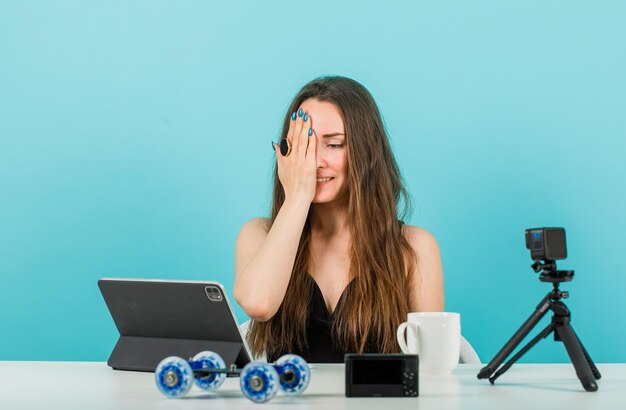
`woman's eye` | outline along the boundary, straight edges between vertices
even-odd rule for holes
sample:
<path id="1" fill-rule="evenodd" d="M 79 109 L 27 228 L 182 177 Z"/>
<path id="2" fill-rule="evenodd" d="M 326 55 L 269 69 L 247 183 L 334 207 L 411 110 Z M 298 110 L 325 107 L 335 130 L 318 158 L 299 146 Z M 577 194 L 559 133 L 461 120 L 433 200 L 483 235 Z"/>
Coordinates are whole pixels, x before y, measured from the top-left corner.
<path id="1" fill-rule="evenodd" d="M 328 144 L 327 146 L 332 149 L 338 149 L 342 147 L 344 145 L 340 144 Z"/>

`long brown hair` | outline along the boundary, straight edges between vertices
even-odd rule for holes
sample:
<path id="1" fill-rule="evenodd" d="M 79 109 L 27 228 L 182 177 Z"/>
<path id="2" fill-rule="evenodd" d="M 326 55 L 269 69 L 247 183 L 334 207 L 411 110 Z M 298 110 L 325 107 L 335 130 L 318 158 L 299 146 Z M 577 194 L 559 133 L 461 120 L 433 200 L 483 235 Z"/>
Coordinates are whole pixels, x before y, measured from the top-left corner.
<path id="1" fill-rule="evenodd" d="M 406 320 L 408 309 L 409 286 L 417 257 L 403 234 L 400 221 L 410 210 L 410 199 L 403 185 L 397 164 L 394 158 L 380 112 L 371 94 L 359 83 L 346 77 L 329 76 L 317 78 L 305 85 L 294 98 L 284 118 L 281 138 L 285 138 L 288 132 L 291 113 L 296 111 L 304 101 L 310 98 L 335 104 L 341 114 L 344 123 L 348 162 L 348 205 L 350 237 L 350 279 L 355 282 L 346 288 L 343 302 L 337 306 L 332 325 L 332 332 L 336 347 L 346 352 L 378 351 L 379 352 L 399 352 L 395 337 L 397 325 Z M 266 322 L 253 321 L 248 337 L 249 343 L 256 357 L 265 352 L 269 358 L 281 352 L 305 349 L 307 344 L 306 325 L 314 279 L 309 274 L 311 229 L 309 213 L 299 244 L 292 273 L 284 299 L 276 314 Z M 272 209 L 268 229 L 272 225 L 286 197 L 275 166 Z"/>

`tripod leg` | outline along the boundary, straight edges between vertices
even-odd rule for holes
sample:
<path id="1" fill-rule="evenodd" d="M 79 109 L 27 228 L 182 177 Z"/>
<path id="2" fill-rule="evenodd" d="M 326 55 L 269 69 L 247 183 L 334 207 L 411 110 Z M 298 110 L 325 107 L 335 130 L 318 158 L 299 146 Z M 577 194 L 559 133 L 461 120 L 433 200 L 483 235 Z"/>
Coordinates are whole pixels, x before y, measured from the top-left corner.
<path id="1" fill-rule="evenodd" d="M 602 379 L 601 378 L 601 374 L 593 361 L 582 344 L 581 342 L 581 346 L 586 359 L 589 365 L 596 380 Z"/>
<path id="2" fill-rule="evenodd" d="M 585 348 L 571 325 L 570 326 L 570 327 L 574 335 L 578 341 L 583 351 L 586 360 L 596 380 L 597 380 L 601 379 L 601 375 Z"/>
<path id="3" fill-rule="evenodd" d="M 493 384 L 497 378 L 505 372 L 520 358 L 529 350 L 540 340 L 547 337 L 554 329 L 555 325 L 551 323 L 527 344 L 517 353 L 489 379 L 490 383 Z"/>
<path id="4" fill-rule="evenodd" d="M 520 343 L 543 317 L 549 309 L 551 304 L 552 291 L 545 297 L 544 297 L 531 315 L 505 345 L 487 365 L 481 369 L 477 376 L 480 379 L 489 378 L 497 369 L 506 358 Z"/>
<path id="5" fill-rule="evenodd" d="M 586 391 L 597 391 L 598 389 L 597 383 L 591 367 L 587 361 L 588 357 L 585 353 L 583 346 L 570 325 L 569 320 L 564 323 L 560 323 L 556 324 L 556 331 L 566 347 L 567 352 L 575 368 L 577 376 L 581 382 Z"/>

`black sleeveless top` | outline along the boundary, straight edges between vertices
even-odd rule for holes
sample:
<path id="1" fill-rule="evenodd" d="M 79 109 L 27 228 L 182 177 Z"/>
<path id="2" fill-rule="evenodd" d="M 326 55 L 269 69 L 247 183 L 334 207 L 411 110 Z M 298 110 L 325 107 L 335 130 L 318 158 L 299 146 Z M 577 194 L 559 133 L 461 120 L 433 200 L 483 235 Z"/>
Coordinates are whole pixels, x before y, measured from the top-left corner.
<path id="1" fill-rule="evenodd" d="M 334 318 L 334 314 L 345 298 L 353 282 L 352 281 L 347 285 L 339 299 L 335 309 L 331 314 L 327 309 L 322 292 L 313 278 L 310 278 L 312 285 L 312 289 L 306 328 L 306 333 L 308 345 L 304 350 L 296 349 L 290 352 L 279 352 L 274 356 L 268 356 L 268 362 L 273 362 L 284 354 L 291 353 L 296 354 L 304 358 L 308 363 L 344 363 L 344 354 L 349 352 L 338 349 L 334 340 L 331 330 Z M 373 344 L 369 340 L 365 353 L 376 353 L 375 349 L 372 348 Z"/>
<path id="2" fill-rule="evenodd" d="M 296 349 L 290 352 L 278 352 L 275 356 L 269 355 L 267 358 L 270 363 L 276 361 L 280 356 L 290 353 L 296 354 L 302 357 L 309 363 L 344 363 L 344 353 L 353 353 L 338 349 L 331 331 L 334 318 L 334 314 L 338 309 L 349 291 L 354 281 L 350 282 L 343 291 L 332 314 L 327 309 L 322 292 L 313 278 L 309 277 L 311 283 L 311 298 L 306 327 L 306 334 L 308 345 L 304 350 Z M 366 347 L 363 353 L 379 353 L 373 340 L 369 339 L 366 343 Z M 398 222 L 401 228 L 404 222 L 400 220 Z"/>

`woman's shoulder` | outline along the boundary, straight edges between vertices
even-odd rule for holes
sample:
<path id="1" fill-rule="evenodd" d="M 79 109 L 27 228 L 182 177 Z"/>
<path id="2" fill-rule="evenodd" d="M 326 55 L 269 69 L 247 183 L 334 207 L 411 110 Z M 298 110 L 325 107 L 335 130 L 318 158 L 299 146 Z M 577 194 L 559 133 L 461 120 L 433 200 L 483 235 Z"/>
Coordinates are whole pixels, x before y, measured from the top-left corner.
<path id="1" fill-rule="evenodd" d="M 239 235 L 246 233 L 263 233 L 267 234 L 270 230 L 269 228 L 270 218 L 252 218 L 244 223 L 239 232 Z"/>
<path id="2" fill-rule="evenodd" d="M 438 244 L 436 239 L 432 233 L 421 227 L 403 224 L 402 229 L 403 234 L 415 251 L 421 252 L 438 249 Z"/>
<path id="3" fill-rule="evenodd" d="M 239 232 L 236 243 L 237 253 L 241 252 L 245 253 L 254 251 L 255 252 L 267 236 L 269 229 L 269 218 L 254 218 L 244 223 Z"/>
<path id="4" fill-rule="evenodd" d="M 411 311 L 443 311 L 444 307 L 444 283 L 442 262 L 438 243 L 433 234 L 422 228 L 414 226 L 407 226 L 403 228 L 404 234 L 417 256 L 417 264 L 413 273 L 409 303 Z"/>

